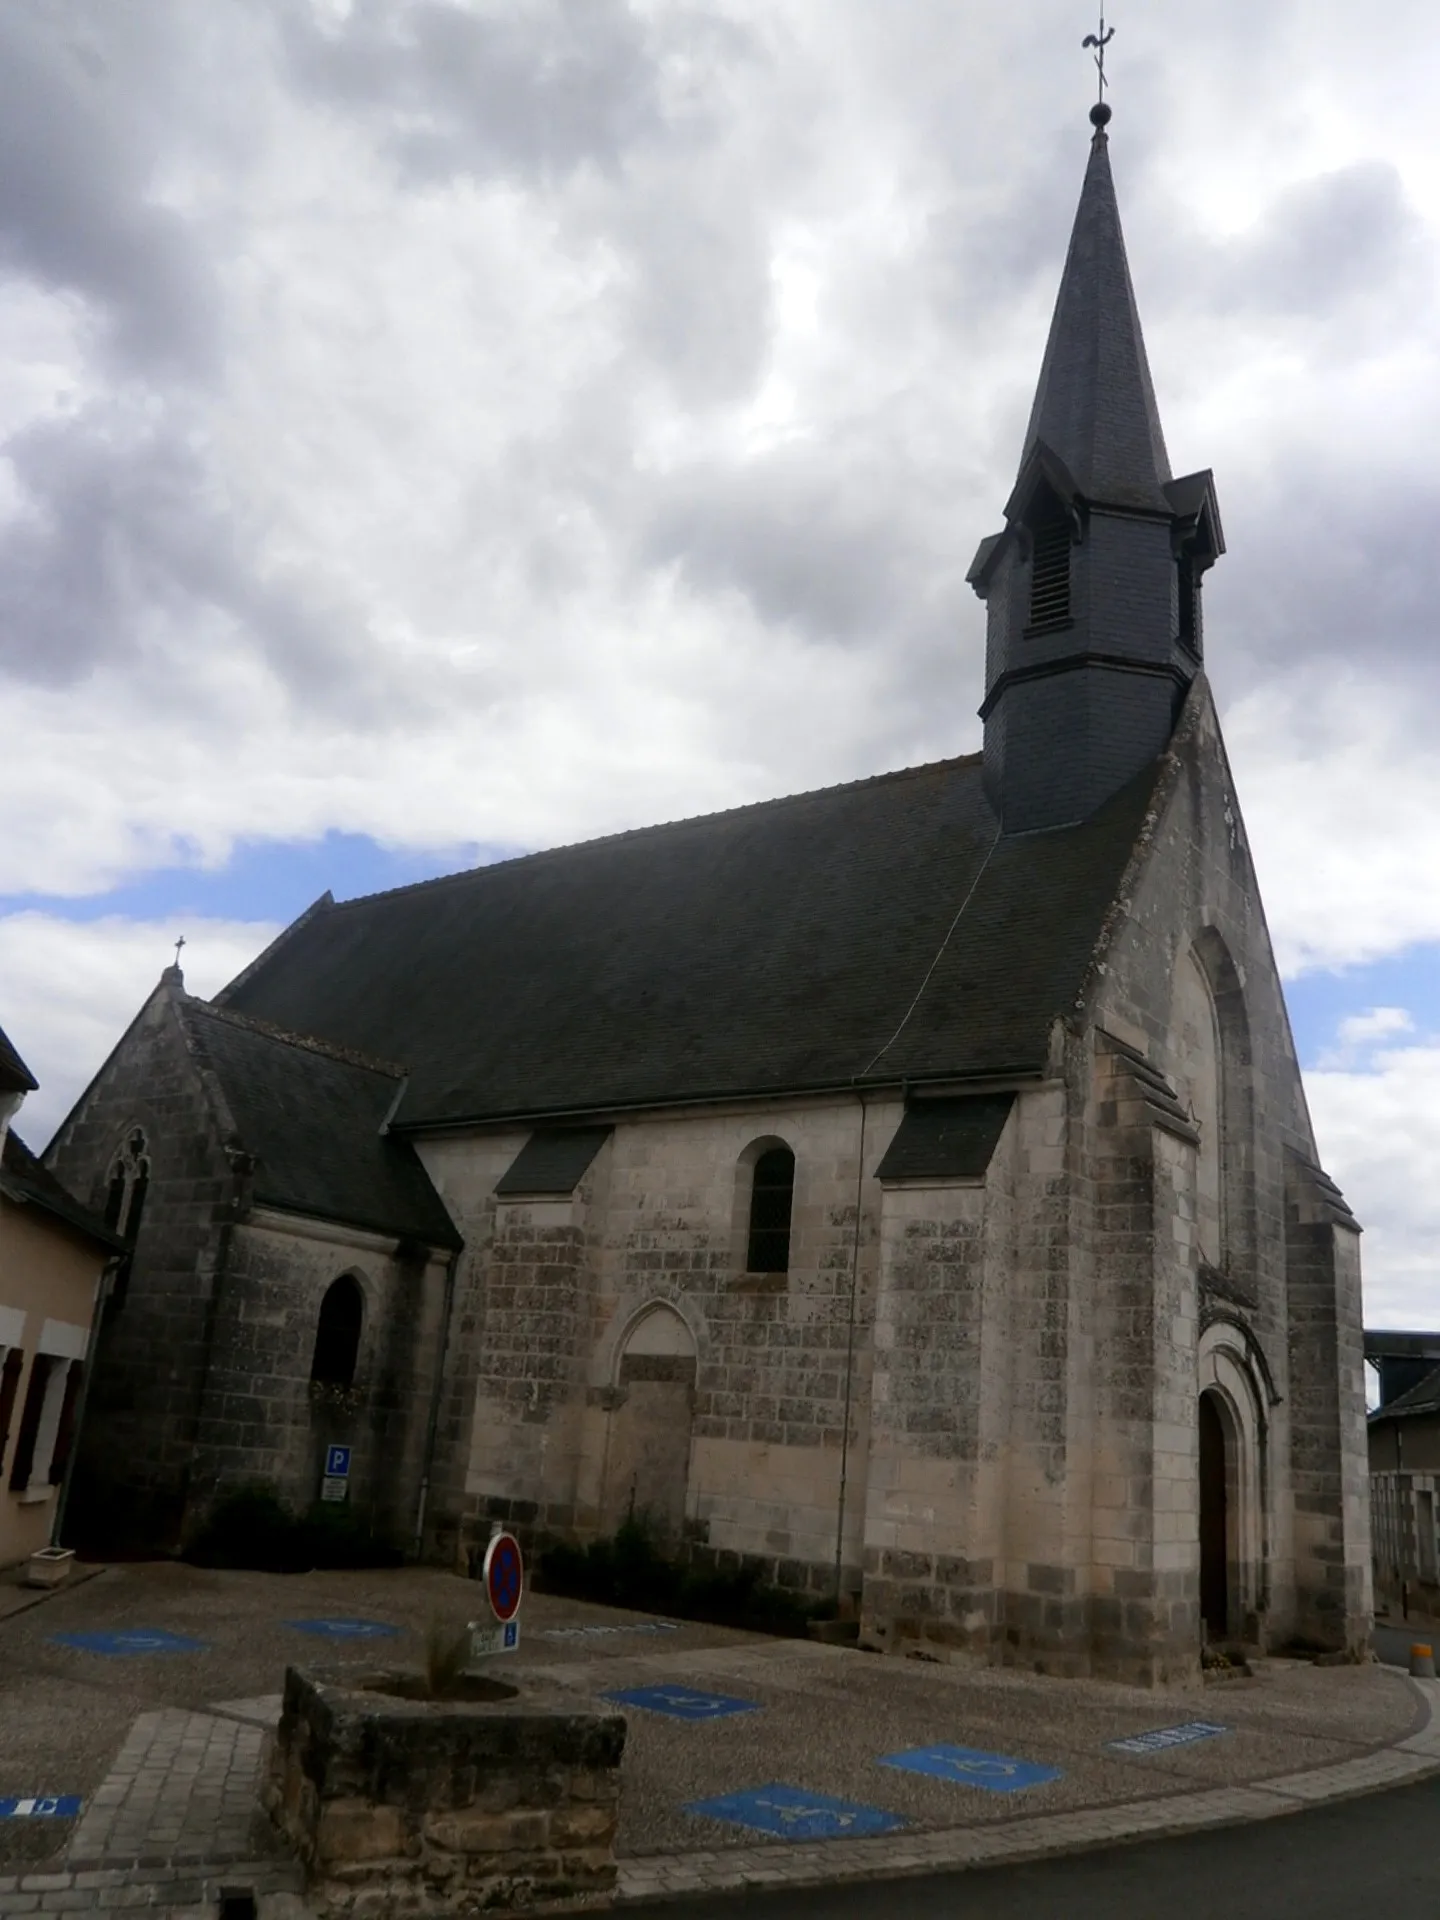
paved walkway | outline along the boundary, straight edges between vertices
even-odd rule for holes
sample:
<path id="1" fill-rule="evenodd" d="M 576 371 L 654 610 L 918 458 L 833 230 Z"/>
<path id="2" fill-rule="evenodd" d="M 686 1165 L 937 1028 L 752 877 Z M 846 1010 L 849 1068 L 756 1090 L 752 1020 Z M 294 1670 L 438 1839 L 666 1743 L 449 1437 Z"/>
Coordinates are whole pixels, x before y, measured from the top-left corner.
<path id="1" fill-rule="evenodd" d="M 54 1913 L 133 1914 L 140 1909 L 212 1920 L 224 1892 L 250 1893 L 279 1920 L 275 1896 L 298 1896 L 303 1880 L 297 1865 L 279 1849 L 256 1803 L 266 1730 L 251 1712 L 243 1718 L 176 1710 L 140 1714 L 105 1780 L 93 1795 L 66 1849 L 64 1870 L 0 1878 L 0 1917 Z M 278 1718 L 278 1700 L 267 1704 L 265 1719 Z"/>

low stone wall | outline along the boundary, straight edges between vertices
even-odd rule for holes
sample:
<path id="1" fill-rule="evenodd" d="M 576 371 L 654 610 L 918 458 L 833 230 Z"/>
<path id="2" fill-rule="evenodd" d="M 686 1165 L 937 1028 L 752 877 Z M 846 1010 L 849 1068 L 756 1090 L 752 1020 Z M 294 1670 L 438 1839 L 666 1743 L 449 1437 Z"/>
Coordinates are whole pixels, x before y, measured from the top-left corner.
<path id="1" fill-rule="evenodd" d="M 292 1667 L 286 1671 L 283 1712 L 265 1793 L 266 1810 L 307 1867 L 310 1900 L 333 1915 L 412 1916 L 513 1908 L 612 1889 L 625 1720 L 620 1713 L 579 1710 L 560 1690 L 523 1686 L 514 1698 L 477 1703 L 417 1701 L 374 1689 L 386 1675 L 313 1676 Z"/>

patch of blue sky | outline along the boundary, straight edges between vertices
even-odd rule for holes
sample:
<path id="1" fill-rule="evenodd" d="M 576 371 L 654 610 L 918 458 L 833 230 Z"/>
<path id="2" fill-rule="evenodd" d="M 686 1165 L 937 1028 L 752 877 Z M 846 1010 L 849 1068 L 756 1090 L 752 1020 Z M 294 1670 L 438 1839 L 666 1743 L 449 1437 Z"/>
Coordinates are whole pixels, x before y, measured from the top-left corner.
<path id="1" fill-rule="evenodd" d="M 33 892 L 0 896 L 0 914 L 31 910 L 80 922 L 114 916 L 141 921 L 175 921 L 177 915 L 194 914 L 197 918 L 288 922 L 328 889 L 339 900 L 382 891 L 514 856 L 525 849 L 472 843 L 424 849 L 388 847 L 365 835 L 333 831 L 309 841 L 241 841 L 222 867 L 174 866 L 145 873 L 107 891 L 72 898 Z"/>
<path id="2" fill-rule="evenodd" d="M 1381 1008 L 1403 1009 L 1413 1023 L 1410 1031 L 1397 1030 L 1379 1043 L 1391 1047 L 1423 1043 L 1427 1037 L 1440 1034 L 1440 943 L 1427 943 L 1375 962 L 1338 971 L 1312 971 L 1286 982 L 1286 998 L 1302 1068 L 1311 1069 L 1334 1063 L 1345 1051 L 1342 1023 Z M 1354 1064 L 1362 1067 L 1370 1052 L 1370 1046 L 1351 1049 Z"/>

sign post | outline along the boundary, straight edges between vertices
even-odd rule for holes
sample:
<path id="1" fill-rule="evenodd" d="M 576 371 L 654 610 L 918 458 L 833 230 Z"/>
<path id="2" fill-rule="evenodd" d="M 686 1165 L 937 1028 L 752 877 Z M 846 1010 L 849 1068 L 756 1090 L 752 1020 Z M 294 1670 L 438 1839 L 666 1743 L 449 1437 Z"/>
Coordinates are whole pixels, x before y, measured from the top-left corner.
<path id="1" fill-rule="evenodd" d="M 469 1622 L 471 1660 L 518 1649 L 520 1629 L 519 1616 L 524 1584 L 523 1556 L 518 1542 L 513 1535 L 498 1528 L 489 1541 L 482 1568 L 481 1580 L 489 1605 L 491 1620 Z"/>
<path id="2" fill-rule="evenodd" d="M 336 1445 L 327 1446 L 324 1472 L 321 1484 L 321 1498 L 323 1502 L 342 1502 L 347 1499 L 352 1450 L 350 1445 Z"/>

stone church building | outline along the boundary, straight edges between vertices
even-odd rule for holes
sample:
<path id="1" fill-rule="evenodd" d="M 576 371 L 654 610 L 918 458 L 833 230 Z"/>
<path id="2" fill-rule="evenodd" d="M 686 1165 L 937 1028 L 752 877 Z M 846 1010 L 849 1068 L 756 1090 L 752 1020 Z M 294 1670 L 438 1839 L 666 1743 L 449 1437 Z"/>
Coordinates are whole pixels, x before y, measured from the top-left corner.
<path id="1" fill-rule="evenodd" d="M 637 1511 L 691 1554 L 753 1559 L 785 1585 L 854 1597 L 867 1645 L 1158 1682 L 1193 1673 L 1204 1639 L 1360 1650 L 1370 1627 L 1358 1227 L 1318 1161 L 1255 874 L 1203 664 L 1202 578 L 1225 549 L 1210 472 L 1172 478 L 1128 270 L 1107 152 L 1101 109 L 1015 486 L 969 575 L 988 612 L 983 752 L 707 817 L 618 835 L 338 904 L 327 894 L 208 1004 L 170 968 L 54 1141 L 49 1165 L 131 1240 L 130 1264 L 107 1306 L 74 1495 L 77 1528 L 135 1546 L 176 1547 L 224 1486 L 261 1476 L 302 1506 L 316 1499 L 327 1444 L 350 1444 L 353 1510 L 406 1549 L 460 1565 L 497 1515 L 538 1536 L 592 1537 Z"/>

